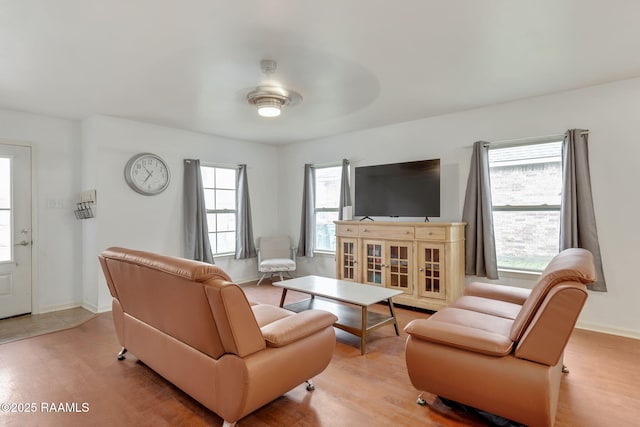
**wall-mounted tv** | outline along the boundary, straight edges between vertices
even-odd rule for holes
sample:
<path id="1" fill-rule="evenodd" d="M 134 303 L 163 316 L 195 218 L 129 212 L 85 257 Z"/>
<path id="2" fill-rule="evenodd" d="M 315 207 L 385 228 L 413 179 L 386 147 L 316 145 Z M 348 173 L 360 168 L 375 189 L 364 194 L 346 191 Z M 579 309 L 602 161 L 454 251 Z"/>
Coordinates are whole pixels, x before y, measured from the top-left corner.
<path id="1" fill-rule="evenodd" d="M 374 216 L 411 217 L 440 217 L 440 159 L 417 161 L 360 167 L 355 167 L 355 198 L 354 215 L 368 217 Z"/>

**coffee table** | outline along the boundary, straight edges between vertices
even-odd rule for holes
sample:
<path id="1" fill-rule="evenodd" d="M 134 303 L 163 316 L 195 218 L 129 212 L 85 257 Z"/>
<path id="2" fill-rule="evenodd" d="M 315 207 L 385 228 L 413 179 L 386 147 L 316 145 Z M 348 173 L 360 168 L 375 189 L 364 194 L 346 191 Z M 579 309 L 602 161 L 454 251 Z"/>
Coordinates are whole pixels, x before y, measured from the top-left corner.
<path id="1" fill-rule="evenodd" d="M 386 325 L 393 325 L 398 336 L 399 332 L 393 306 L 392 297 L 399 295 L 402 291 L 330 278 L 310 275 L 283 281 L 274 282 L 273 285 L 283 289 L 279 306 L 295 312 L 313 309 L 319 309 L 331 312 L 337 316 L 338 320 L 334 326 L 361 338 L 361 354 L 366 354 L 366 337 L 371 331 Z M 288 290 L 297 291 L 311 295 L 311 298 L 284 306 L 285 298 Z M 387 301 L 390 312 L 389 316 L 380 313 L 368 311 L 368 306 L 383 301 Z"/>

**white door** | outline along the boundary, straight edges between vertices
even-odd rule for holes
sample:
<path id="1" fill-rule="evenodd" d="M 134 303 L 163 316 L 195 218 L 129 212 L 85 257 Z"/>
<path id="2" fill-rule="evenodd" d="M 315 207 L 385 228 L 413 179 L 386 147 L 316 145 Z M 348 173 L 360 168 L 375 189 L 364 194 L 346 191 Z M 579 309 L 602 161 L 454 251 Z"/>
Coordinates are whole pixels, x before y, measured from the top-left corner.
<path id="1" fill-rule="evenodd" d="M 0 319 L 31 312 L 31 265 L 32 261 L 31 206 L 31 147 L 0 144 Z"/>

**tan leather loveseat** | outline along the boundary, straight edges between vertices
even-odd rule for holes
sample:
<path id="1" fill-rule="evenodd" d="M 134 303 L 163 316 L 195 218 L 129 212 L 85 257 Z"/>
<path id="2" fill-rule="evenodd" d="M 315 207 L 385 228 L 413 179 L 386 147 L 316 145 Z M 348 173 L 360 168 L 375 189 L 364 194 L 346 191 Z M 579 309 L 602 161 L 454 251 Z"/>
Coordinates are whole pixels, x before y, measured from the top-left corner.
<path id="1" fill-rule="evenodd" d="M 218 267 L 200 262 L 119 248 L 108 248 L 99 257 L 113 299 L 112 305 L 116 334 L 123 348 L 121 359 L 127 349 L 151 368 L 224 419 L 224 426 L 233 426 L 239 419 L 320 373 L 326 368 L 332 357 L 336 342 L 333 324 L 338 319 L 332 314 L 317 309 L 296 314 L 278 307 L 263 304 L 251 305 L 242 290 Z"/>
<path id="2" fill-rule="evenodd" d="M 427 319 L 418 319 L 409 323 L 405 329 L 409 336 L 406 343 L 406 360 L 409 377 L 416 388 L 529 426 L 553 426 L 556 414 L 564 349 L 587 297 L 585 284 L 595 281 L 595 272 L 591 253 L 582 249 L 568 249 L 557 255 L 549 264 L 532 290 L 482 283 L 472 283 L 467 286 L 463 296 Z"/>

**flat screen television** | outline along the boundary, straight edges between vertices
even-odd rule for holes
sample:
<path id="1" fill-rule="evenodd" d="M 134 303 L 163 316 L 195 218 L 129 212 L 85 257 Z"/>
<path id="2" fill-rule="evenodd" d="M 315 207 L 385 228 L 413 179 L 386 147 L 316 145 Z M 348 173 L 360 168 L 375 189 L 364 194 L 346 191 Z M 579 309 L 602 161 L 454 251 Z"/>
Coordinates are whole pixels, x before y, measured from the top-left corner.
<path id="1" fill-rule="evenodd" d="M 354 215 L 366 217 L 376 216 L 407 217 L 440 217 L 440 159 L 417 161 L 360 167 L 355 167 L 355 198 Z"/>

